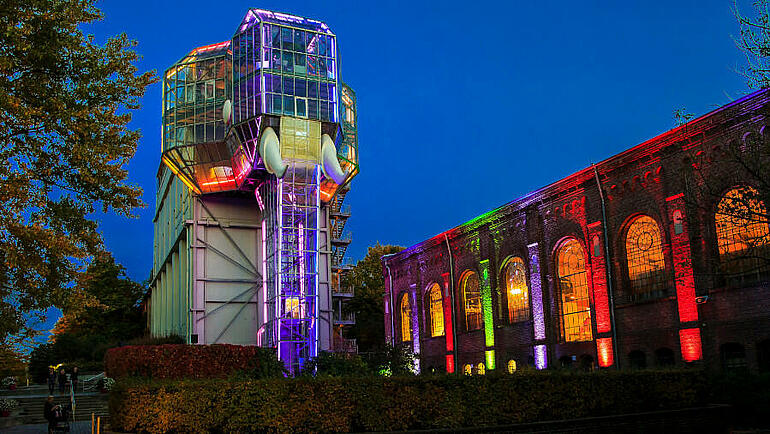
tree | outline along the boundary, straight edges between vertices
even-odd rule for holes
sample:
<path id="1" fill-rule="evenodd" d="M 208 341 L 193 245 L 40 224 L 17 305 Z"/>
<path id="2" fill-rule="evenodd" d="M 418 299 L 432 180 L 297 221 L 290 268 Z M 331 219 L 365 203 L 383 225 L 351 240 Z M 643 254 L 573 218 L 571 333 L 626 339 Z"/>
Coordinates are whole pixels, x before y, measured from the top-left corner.
<path id="1" fill-rule="evenodd" d="M 746 65 L 738 71 L 745 77 L 750 88 L 757 89 L 770 87 L 770 2 L 766 0 L 754 0 L 753 4 L 754 10 L 754 15 L 745 15 L 739 10 L 736 0 L 733 5 L 733 11 L 739 25 L 740 33 L 735 39 L 737 45 L 746 57 Z"/>
<path id="2" fill-rule="evenodd" d="M 102 342 L 124 341 L 141 336 L 144 332 L 144 319 L 140 302 L 147 289 L 141 284 L 133 281 L 126 276 L 124 267 L 116 263 L 111 254 L 103 253 L 91 263 L 86 271 L 78 276 L 77 285 L 72 293 L 72 297 L 62 304 L 63 315 L 57 322 L 52 332 L 51 340 L 55 342 L 63 336 L 68 335 L 81 338 L 98 336 Z"/>
<path id="3" fill-rule="evenodd" d="M 145 318 L 140 303 L 146 289 L 144 285 L 133 281 L 126 276 L 124 267 L 116 263 L 113 257 L 107 253 L 102 253 L 94 259 L 85 272 L 78 276 L 75 287 L 71 292 L 70 297 L 61 304 L 63 313 L 55 325 L 50 338 L 50 342 L 39 345 L 31 352 L 30 371 L 35 381 L 43 381 L 49 365 L 55 365 L 61 363 L 76 363 L 82 368 L 99 369 L 105 352 L 109 348 L 142 336 L 145 330 Z"/>
<path id="4" fill-rule="evenodd" d="M 347 306 L 349 311 L 354 312 L 356 316 L 355 324 L 351 328 L 351 337 L 357 339 L 358 351 L 367 352 L 383 348 L 385 343 L 384 324 L 384 310 L 383 303 L 385 292 L 381 261 L 380 260 L 383 255 L 396 253 L 402 251 L 404 247 L 389 245 L 380 245 L 378 242 L 375 246 L 369 247 L 366 257 L 358 262 L 352 270 L 344 276 L 345 285 L 354 289 L 354 296 Z"/>
<path id="5" fill-rule="evenodd" d="M 127 182 L 126 164 L 134 156 L 140 132 L 128 128 L 132 110 L 138 109 L 146 87 L 156 80 L 154 72 L 139 73 L 135 64 L 140 57 L 132 48 L 137 44 L 124 34 L 110 38 L 103 45 L 83 33 L 80 26 L 103 18 L 94 0 L 0 0 L 0 123 L 0 312 L 0 338 L 19 331 L 31 314 L 62 303 L 69 297 L 77 271 L 103 246 L 96 222 L 88 217 L 96 210 L 130 216 L 136 207 L 142 206 L 141 189 Z"/>

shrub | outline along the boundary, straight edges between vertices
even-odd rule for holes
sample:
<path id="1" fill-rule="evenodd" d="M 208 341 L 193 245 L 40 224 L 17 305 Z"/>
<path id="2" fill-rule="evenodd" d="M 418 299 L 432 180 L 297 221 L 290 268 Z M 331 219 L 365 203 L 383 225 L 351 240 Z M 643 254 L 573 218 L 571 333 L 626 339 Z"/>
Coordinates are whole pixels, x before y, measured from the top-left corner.
<path id="1" fill-rule="evenodd" d="M 153 346 L 127 346 L 109 349 L 105 357 L 105 371 L 107 376 L 115 378 L 134 376 L 158 379 L 207 378 L 224 378 L 239 372 L 247 372 L 247 377 L 256 378 L 282 374 L 281 368 L 272 350 L 251 346 L 225 345 L 180 345 L 168 344 Z"/>
<path id="2" fill-rule="evenodd" d="M 126 342 L 125 345 L 133 346 L 138 345 L 152 345 L 175 344 L 185 344 L 186 342 L 185 338 L 181 336 L 177 335 L 170 335 L 168 336 L 160 337 L 144 336 L 132 339 Z"/>
<path id="3" fill-rule="evenodd" d="M 318 357 L 313 359 L 306 365 L 304 375 L 331 376 L 337 377 L 342 376 L 362 376 L 371 374 L 370 369 L 360 356 L 340 353 L 321 352 Z"/>
<path id="4" fill-rule="evenodd" d="M 378 431 L 423 429 L 427 430 L 504 425 L 542 420 L 554 420 L 689 407 L 705 403 L 706 393 L 702 371 L 682 371 L 603 372 L 593 373 L 535 372 L 523 374 L 479 376 L 381 377 L 309 378 L 238 381 L 215 380 L 153 381 L 130 379 L 120 380 L 110 395 L 110 420 L 113 428 L 120 431 L 161 432 L 275 432 Z"/>
<path id="5" fill-rule="evenodd" d="M 15 400 L 3 398 L 0 398 L 0 411 L 11 411 L 15 409 L 18 405 L 18 402 Z"/>
<path id="6" fill-rule="evenodd" d="M 8 377 L 3 378 L 2 383 L 1 383 L 3 388 L 10 388 L 11 386 L 16 385 L 17 382 L 15 377 L 10 376 Z"/>

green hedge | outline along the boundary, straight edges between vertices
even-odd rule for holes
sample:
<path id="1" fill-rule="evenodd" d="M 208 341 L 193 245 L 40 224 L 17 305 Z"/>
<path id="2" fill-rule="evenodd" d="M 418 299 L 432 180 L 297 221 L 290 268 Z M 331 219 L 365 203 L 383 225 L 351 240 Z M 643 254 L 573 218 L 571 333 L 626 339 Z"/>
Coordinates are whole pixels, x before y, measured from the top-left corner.
<path id="1" fill-rule="evenodd" d="M 119 381 L 110 395 L 110 419 L 113 429 L 120 431 L 173 432 L 378 431 L 493 426 L 535 421 L 563 419 L 689 407 L 704 404 L 707 398 L 706 382 L 700 370 L 681 371 L 600 372 L 594 373 L 532 372 L 512 375 L 407 377 L 401 378 L 368 377 L 348 378 L 309 378 L 242 381 L 212 380 L 159 381 L 153 382 L 130 379 Z"/>

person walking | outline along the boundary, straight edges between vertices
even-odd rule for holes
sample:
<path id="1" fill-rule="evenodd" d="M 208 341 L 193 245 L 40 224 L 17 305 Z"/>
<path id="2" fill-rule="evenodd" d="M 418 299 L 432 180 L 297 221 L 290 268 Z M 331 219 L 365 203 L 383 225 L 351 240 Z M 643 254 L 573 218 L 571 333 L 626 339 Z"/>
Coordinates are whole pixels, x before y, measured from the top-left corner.
<path id="1" fill-rule="evenodd" d="M 64 394 L 66 390 L 66 386 L 67 378 L 65 371 L 66 370 L 62 367 L 59 371 L 58 378 L 59 390 L 60 394 Z"/>
<path id="2" fill-rule="evenodd" d="M 78 378 L 79 374 L 77 366 L 74 366 L 71 375 L 70 373 L 70 378 L 72 386 L 73 393 L 77 392 Z"/>
<path id="3" fill-rule="evenodd" d="M 49 371 L 47 379 L 48 386 L 49 390 L 49 394 L 52 395 L 54 393 L 57 377 L 56 373 L 53 367 L 49 367 Z"/>
<path id="4" fill-rule="evenodd" d="M 56 412 L 60 407 L 54 404 L 54 397 L 51 395 L 49 395 L 45 403 L 44 408 L 44 416 L 48 423 L 48 433 L 50 434 L 54 432 L 56 428 L 57 424 L 57 417 Z M 50 369 L 53 370 L 53 368 Z"/>

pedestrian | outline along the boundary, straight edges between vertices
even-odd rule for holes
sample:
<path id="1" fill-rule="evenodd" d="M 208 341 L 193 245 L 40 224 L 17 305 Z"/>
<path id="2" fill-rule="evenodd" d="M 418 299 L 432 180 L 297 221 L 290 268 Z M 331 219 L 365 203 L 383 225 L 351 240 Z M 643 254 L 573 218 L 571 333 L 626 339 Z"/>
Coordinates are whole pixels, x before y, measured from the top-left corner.
<path id="1" fill-rule="evenodd" d="M 59 371 L 58 377 L 59 389 L 60 394 L 64 394 L 66 389 L 67 376 L 66 375 L 65 370 L 62 366 Z"/>
<path id="2" fill-rule="evenodd" d="M 56 373 L 53 367 L 49 367 L 49 371 L 47 381 L 48 382 L 49 394 L 53 395 L 55 387 L 57 378 L 57 377 Z"/>
<path id="3" fill-rule="evenodd" d="M 70 375 L 70 381 L 71 379 L 73 393 L 75 393 L 77 389 L 78 381 L 78 374 L 79 376 L 78 367 L 74 366 L 71 374 Z"/>
<path id="4" fill-rule="evenodd" d="M 44 416 L 48 423 L 48 432 L 49 434 L 53 433 L 57 425 L 57 417 L 56 413 L 60 407 L 54 404 L 54 399 L 53 395 L 49 395 L 45 403 L 44 408 Z"/>

